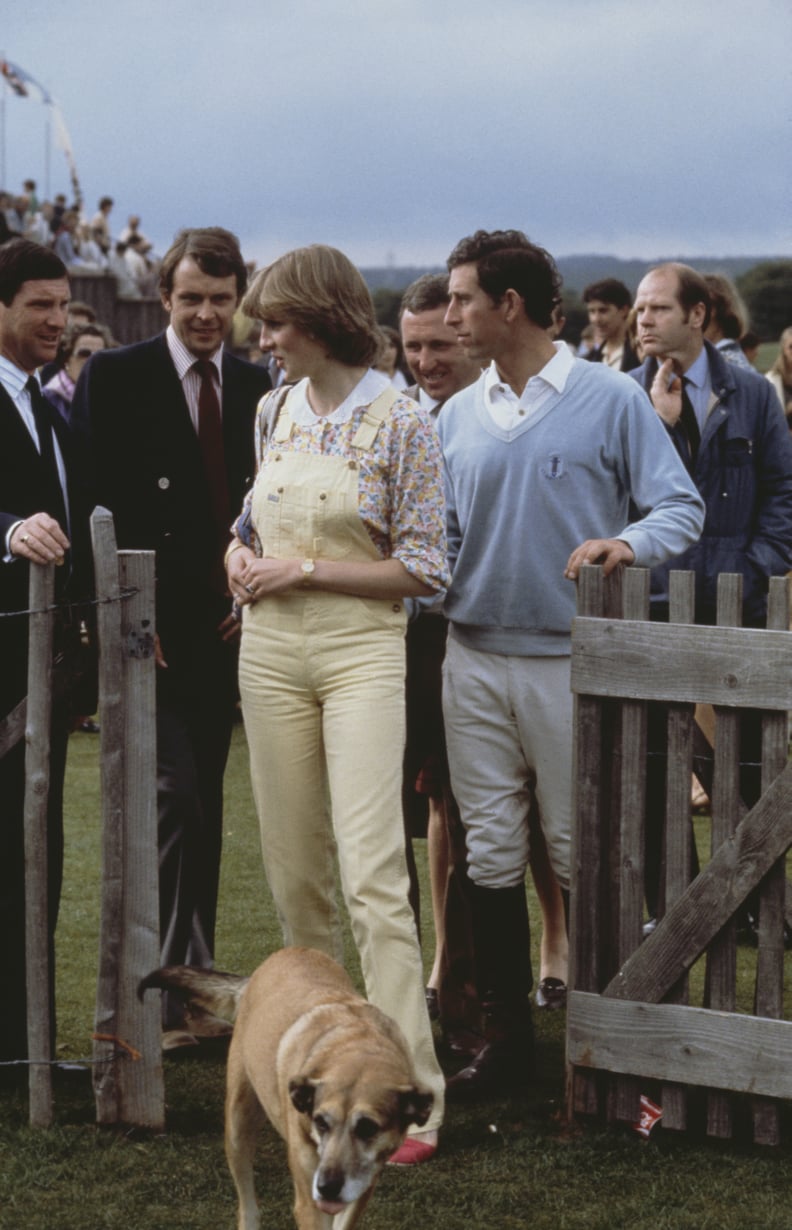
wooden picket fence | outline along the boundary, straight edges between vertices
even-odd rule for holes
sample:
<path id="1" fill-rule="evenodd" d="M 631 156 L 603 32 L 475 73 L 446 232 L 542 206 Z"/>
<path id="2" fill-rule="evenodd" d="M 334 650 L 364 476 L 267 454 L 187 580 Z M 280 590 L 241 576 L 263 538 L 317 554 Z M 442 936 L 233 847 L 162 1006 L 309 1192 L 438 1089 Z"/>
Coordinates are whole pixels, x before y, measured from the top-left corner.
<path id="1" fill-rule="evenodd" d="M 639 1122 L 641 1093 L 648 1093 L 662 1108 L 661 1130 L 693 1128 L 702 1105 L 707 1134 L 728 1139 L 742 1126 L 739 1113 L 746 1103 L 754 1141 L 768 1145 L 780 1142 L 779 1100 L 792 1098 L 792 1021 L 784 1019 L 785 853 L 792 843 L 792 766 L 788 766 L 788 711 L 792 709 L 792 640 L 786 579 L 771 580 L 767 631 L 740 628 L 741 577 L 719 576 L 717 628 L 693 625 L 693 573 L 671 573 L 670 623 L 649 623 L 649 573 L 632 568 L 605 579 L 599 567 L 584 569 L 579 585 L 578 616 L 573 625 L 572 686 L 576 700 L 576 754 L 577 822 L 572 875 L 571 964 L 567 1030 L 568 1108 L 571 1115 L 601 1115 L 612 1121 Z M 666 776 L 664 890 L 665 911 L 654 932 L 644 939 L 644 825 L 646 812 L 647 708 L 651 701 L 667 705 L 668 756 Z M 691 882 L 691 771 L 704 739 L 693 718 L 696 703 L 715 706 L 711 861 Z M 759 890 L 760 912 L 753 1013 L 737 1009 L 735 914 L 755 888 Z M 761 799 L 748 812 L 740 797 L 738 735 L 741 707 L 762 710 Z M 702 1005 L 690 1003 L 688 971 L 704 955 L 706 979 Z"/>
<path id="2" fill-rule="evenodd" d="M 93 1058 L 94 1088 L 98 1123 L 130 1123 L 162 1130 L 164 1124 L 164 1097 L 159 1006 L 155 996 L 140 1004 L 135 993 L 139 979 L 159 964 L 154 645 L 154 555 L 150 552 L 117 552 L 111 513 L 99 507 L 91 517 L 99 649 L 99 695 L 103 847 L 101 923 Z M 53 1120 L 47 908 L 47 800 L 49 784 L 49 732 L 53 679 L 51 670 L 53 629 L 55 619 L 53 566 L 32 565 L 31 574 L 28 696 L 0 726 L 0 756 L 24 736 L 26 743 L 25 850 L 30 1124 L 47 1127 Z"/>

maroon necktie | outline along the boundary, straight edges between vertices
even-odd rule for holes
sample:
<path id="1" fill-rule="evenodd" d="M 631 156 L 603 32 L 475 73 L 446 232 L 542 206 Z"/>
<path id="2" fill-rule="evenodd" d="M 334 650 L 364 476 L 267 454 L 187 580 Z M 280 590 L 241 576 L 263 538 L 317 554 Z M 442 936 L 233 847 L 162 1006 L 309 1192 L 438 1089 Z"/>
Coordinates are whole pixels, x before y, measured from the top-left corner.
<path id="1" fill-rule="evenodd" d="M 222 553 L 228 539 L 230 519 L 228 486 L 225 463 L 222 421 L 219 402 L 213 379 L 216 370 L 210 360 L 199 360 L 193 364 L 201 379 L 198 407 L 198 437 L 209 491 L 212 514 L 216 535 L 217 562 L 219 567 L 217 578 L 225 592 L 225 579 L 222 567 Z"/>

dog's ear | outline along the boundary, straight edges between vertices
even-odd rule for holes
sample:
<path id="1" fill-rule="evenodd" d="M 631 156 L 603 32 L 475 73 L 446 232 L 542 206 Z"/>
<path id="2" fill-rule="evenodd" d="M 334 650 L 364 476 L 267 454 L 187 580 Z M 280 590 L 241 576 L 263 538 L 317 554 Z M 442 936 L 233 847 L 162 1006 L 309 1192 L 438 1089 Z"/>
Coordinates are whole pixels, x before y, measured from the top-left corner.
<path id="1" fill-rule="evenodd" d="M 289 1080 L 289 1094 L 293 1105 L 298 1112 L 310 1115 L 313 1111 L 317 1083 L 305 1077 L 297 1077 Z"/>
<path id="2" fill-rule="evenodd" d="M 406 1128 L 411 1124 L 422 1126 L 427 1122 L 434 1102 L 434 1095 L 429 1091 L 413 1087 L 407 1090 L 400 1090 L 398 1094 L 399 1102 L 399 1115 L 402 1126 Z"/>

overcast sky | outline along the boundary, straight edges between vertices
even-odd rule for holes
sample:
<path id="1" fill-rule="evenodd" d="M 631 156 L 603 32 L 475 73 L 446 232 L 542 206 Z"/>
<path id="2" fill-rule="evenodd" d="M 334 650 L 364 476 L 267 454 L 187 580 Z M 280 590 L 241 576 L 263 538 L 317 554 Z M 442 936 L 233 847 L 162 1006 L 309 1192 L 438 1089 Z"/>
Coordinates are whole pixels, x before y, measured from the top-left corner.
<path id="1" fill-rule="evenodd" d="M 316 241 L 338 245 L 360 264 L 442 264 L 455 241 L 479 227 L 519 227 L 558 256 L 590 251 L 649 259 L 678 255 L 780 255 L 792 252 L 792 3 L 778 0 L 466 0 L 260 0 L 223 4 L 213 0 L 26 0 L 7 4 L 0 32 L 0 54 L 41 82 L 58 102 L 71 138 L 88 211 L 103 193 L 115 197 L 114 234 L 134 211 L 161 253 L 181 225 L 226 225 L 240 236 L 246 256 L 262 263 L 295 246 Z M 5 186 L 15 192 L 29 175 L 45 190 L 45 107 L 34 99 L 7 95 L 5 102 Z M 55 148 L 50 163 L 50 192 L 70 190 L 64 156 Z"/>

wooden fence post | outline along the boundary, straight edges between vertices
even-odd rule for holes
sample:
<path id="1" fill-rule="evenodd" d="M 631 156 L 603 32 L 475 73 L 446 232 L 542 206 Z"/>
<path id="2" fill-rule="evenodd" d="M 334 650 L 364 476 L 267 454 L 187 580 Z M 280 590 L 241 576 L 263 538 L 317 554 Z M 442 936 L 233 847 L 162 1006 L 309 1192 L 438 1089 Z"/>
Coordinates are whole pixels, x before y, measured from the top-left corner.
<path id="1" fill-rule="evenodd" d="M 98 1123 L 122 1122 L 161 1130 L 164 1125 L 164 1095 L 159 1008 L 156 996 L 141 1004 L 136 998 L 137 981 L 159 963 L 159 948 L 154 647 L 154 553 L 129 552 L 116 555 L 112 518 L 106 510 L 97 508 L 92 519 L 100 643 L 100 696 L 103 823 L 103 893 L 97 1001 L 94 1085 Z"/>
<path id="2" fill-rule="evenodd" d="M 52 1058 L 48 883 L 48 806 L 50 779 L 50 745 L 52 654 L 54 615 L 54 567 L 31 564 L 30 568 L 29 609 L 34 613 L 29 616 L 28 691 L 26 729 L 24 828 L 25 871 L 25 917 L 28 1055 L 29 1059 L 29 1122 L 32 1127 L 48 1127 L 53 1119 L 52 1083 L 50 1062 Z"/>

